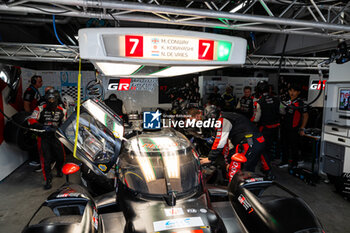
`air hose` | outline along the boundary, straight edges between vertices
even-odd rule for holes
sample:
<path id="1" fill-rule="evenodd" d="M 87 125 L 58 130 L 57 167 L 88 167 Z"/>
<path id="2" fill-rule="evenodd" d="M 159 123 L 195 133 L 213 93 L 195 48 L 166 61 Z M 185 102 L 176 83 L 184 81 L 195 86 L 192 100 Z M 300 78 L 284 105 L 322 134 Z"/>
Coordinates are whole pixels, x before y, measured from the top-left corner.
<path id="1" fill-rule="evenodd" d="M 26 127 L 25 127 L 19 124 L 10 117 L 8 117 L 0 108 L 0 112 L 8 121 L 12 121 L 13 124 L 20 128 L 35 132 L 40 133 L 46 132 L 44 131 L 46 130 L 42 130 Z"/>
<path id="2" fill-rule="evenodd" d="M 315 99 L 306 104 L 307 108 L 308 107 L 312 104 L 318 100 L 322 93 L 324 88 L 323 78 L 323 74 L 321 68 L 322 65 L 325 64 L 329 63 L 329 60 L 326 60 L 318 64 L 319 71 L 319 75 L 320 79 L 319 80 L 320 86 L 318 94 L 315 98 Z M 303 108 L 303 106 L 297 107 L 293 105 L 290 106 L 291 107 L 294 109 L 298 109 Z M 281 101 L 281 104 L 287 107 L 289 105 Z"/>
<path id="3" fill-rule="evenodd" d="M 323 74 L 321 68 L 322 65 L 328 62 L 328 60 L 327 60 L 325 61 L 324 61 L 319 64 L 318 63 L 319 74 L 320 78 L 319 81 L 321 84 L 318 95 L 315 98 L 315 99 L 305 105 L 308 107 L 312 104 L 318 100 L 322 93 L 323 89 Z M 281 67 L 282 69 L 282 64 L 285 53 L 286 47 L 289 37 L 287 34 L 284 43 L 283 48 L 279 65 L 278 73 L 278 77 L 280 77 Z M 288 107 L 288 106 L 294 109 L 300 109 L 304 107 L 305 106 L 299 106 L 299 107 L 292 105 L 290 106 L 283 101 L 280 101 L 280 103 L 286 107 Z"/>

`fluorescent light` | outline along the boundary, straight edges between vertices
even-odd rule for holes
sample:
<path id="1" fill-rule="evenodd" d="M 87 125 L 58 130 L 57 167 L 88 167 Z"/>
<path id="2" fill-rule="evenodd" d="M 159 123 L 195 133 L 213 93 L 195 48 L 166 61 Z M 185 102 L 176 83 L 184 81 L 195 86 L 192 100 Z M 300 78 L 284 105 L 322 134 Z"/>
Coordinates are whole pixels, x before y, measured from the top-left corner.
<path id="1" fill-rule="evenodd" d="M 169 77 L 183 75 L 192 73 L 201 72 L 214 69 L 222 68 L 224 66 L 171 66 L 165 69 L 161 69 L 157 72 L 149 74 L 140 75 L 136 74 L 134 76 L 133 73 L 139 69 L 142 65 L 128 64 L 121 63 L 103 62 L 95 62 L 97 69 L 101 70 L 104 75 L 109 76 L 114 76 L 119 77 L 117 76 L 138 77 Z"/>
<path id="2" fill-rule="evenodd" d="M 128 76 L 135 72 L 141 65 L 127 64 L 120 63 L 102 62 L 95 62 L 96 65 L 102 72 L 104 74 L 107 76 Z"/>
<path id="3" fill-rule="evenodd" d="M 244 2 L 240 4 L 231 10 L 230 13 L 235 13 L 243 8 L 245 2 Z"/>
<path id="4" fill-rule="evenodd" d="M 166 69 L 164 69 L 158 72 L 156 72 L 148 76 L 157 77 L 167 77 L 178 76 L 193 73 L 201 72 L 214 69 L 222 68 L 222 66 L 173 66 Z"/>

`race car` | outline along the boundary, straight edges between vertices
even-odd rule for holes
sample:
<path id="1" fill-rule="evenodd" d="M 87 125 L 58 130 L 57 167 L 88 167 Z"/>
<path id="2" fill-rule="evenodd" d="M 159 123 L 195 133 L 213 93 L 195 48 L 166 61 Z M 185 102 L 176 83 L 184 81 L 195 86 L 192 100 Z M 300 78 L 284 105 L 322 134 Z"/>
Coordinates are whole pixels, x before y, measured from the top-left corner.
<path id="1" fill-rule="evenodd" d="M 262 178 L 250 173 L 237 173 L 227 187 L 205 185 L 199 160 L 199 155 L 189 140 L 182 134 L 173 129 L 163 129 L 155 131 L 126 132 L 122 120 L 99 100 L 87 100 L 82 104 L 78 130 L 76 126 L 76 113 L 72 115 L 57 132 L 58 139 L 69 149 L 73 149 L 75 132 L 78 131 L 77 155 L 86 168 L 83 172 L 92 173 L 100 178 L 101 182 L 110 185 L 112 180 L 113 191 L 93 197 L 86 187 L 68 183 L 55 192 L 40 206 L 23 231 L 23 233 L 72 233 L 95 232 L 102 233 L 165 232 L 207 233 L 212 232 L 276 232 L 287 233 L 291 232 L 306 233 L 323 232 L 322 226 L 306 203 L 289 190 L 272 181 L 266 181 Z M 63 169 L 66 175 L 78 170 L 77 165 L 68 164 Z M 90 182 L 89 176 L 85 176 L 85 186 L 92 185 L 98 181 Z"/>

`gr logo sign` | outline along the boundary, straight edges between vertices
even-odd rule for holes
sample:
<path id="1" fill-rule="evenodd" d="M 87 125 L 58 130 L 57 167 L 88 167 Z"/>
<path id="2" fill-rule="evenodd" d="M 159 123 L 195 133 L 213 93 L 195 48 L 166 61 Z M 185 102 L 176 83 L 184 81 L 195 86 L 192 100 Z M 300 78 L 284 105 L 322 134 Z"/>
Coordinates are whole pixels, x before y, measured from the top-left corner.
<path id="1" fill-rule="evenodd" d="M 131 79 L 110 79 L 108 85 L 107 90 L 118 91 L 128 91 L 130 89 L 130 85 Z"/>
<path id="2" fill-rule="evenodd" d="M 320 90 L 321 88 L 322 85 L 322 90 L 326 89 L 325 88 L 326 82 L 326 80 L 320 81 L 322 80 L 313 80 L 311 86 L 310 85 L 310 90 Z"/>

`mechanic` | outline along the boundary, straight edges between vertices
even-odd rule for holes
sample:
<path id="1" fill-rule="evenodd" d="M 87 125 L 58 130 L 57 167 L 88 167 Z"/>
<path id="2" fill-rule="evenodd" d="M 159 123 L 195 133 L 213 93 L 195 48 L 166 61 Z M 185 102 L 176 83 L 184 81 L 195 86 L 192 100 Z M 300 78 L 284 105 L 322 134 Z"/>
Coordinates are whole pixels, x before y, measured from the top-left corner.
<path id="1" fill-rule="evenodd" d="M 299 157 L 299 142 L 300 136 L 305 136 L 304 130 L 308 120 L 309 116 L 307 107 L 304 103 L 299 97 L 301 90 L 300 85 L 296 84 L 291 84 L 288 89 L 288 93 L 290 97 L 290 100 L 283 104 L 281 102 L 280 112 L 284 117 L 281 128 L 282 128 L 282 143 L 283 151 L 281 163 L 279 166 L 281 168 L 288 166 L 288 159 L 292 158 L 291 166 L 292 168 L 297 166 Z"/>
<path id="2" fill-rule="evenodd" d="M 274 88 L 272 84 L 269 84 L 269 95 L 272 96 L 276 96 L 276 92 L 274 92 Z"/>
<path id="3" fill-rule="evenodd" d="M 38 129 L 45 130 L 38 138 L 38 146 L 43 174 L 46 183 L 44 187 L 46 189 L 50 189 L 52 186 L 51 163 L 56 161 L 57 177 L 62 177 L 62 171 L 61 171 L 65 158 L 65 153 L 62 145 L 55 136 L 55 132 L 57 128 L 61 125 L 66 118 L 66 112 L 62 107 L 58 105 L 59 97 L 58 99 L 59 94 L 57 90 L 51 89 L 47 91 L 45 96 L 46 104 L 37 107 L 29 118 L 28 122 L 31 127 Z"/>
<path id="4" fill-rule="evenodd" d="M 208 98 L 208 102 L 213 105 L 215 105 L 219 107 L 222 107 L 223 106 L 223 102 L 224 102 L 219 92 L 219 89 L 216 85 L 213 90 L 214 92 L 210 94 Z"/>
<path id="5" fill-rule="evenodd" d="M 280 108 L 280 102 L 278 98 L 270 95 L 270 89 L 267 81 L 260 81 L 257 85 L 257 91 L 259 96 L 258 100 L 254 103 L 256 106 L 252 119 L 253 122 L 257 123 L 259 130 L 263 135 L 265 139 L 265 153 L 268 164 L 269 164 L 273 157 L 272 150 L 273 152 L 274 143 L 278 144 L 277 143 L 280 123 L 280 114 L 279 116 Z"/>
<path id="6" fill-rule="evenodd" d="M 197 86 L 194 90 L 194 91 L 191 97 L 190 102 L 191 103 L 197 104 L 197 108 L 200 104 L 201 98 L 199 91 L 199 89 Z"/>
<path id="7" fill-rule="evenodd" d="M 104 101 L 106 105 L 112 109 L 116 114 L 124 119 L 126 118 L 127 113 L 123 104 L 123 101 L 117 98 L 116 94 L 113 93 L 109 95 L 108 99 L 107 99 Z"/>
<path id="8" fill-rule="evenodd" d="M 62 100 L 61 96 L 58 91 L 55 91 L 55 93 L 58 97 L 58 105 L 64 108 L 65 105 L 64 104 Z M 52 86 L 49 86 L 45 87 L 45 96 L 46 94 L 49 90 L 54 89 L 54 87 Z M 43 98 L 42 99 L 39 104 L 39 105 L 43 105 L 46 104 L 46 100 L 47 99 Z"/>
<path id="9" fill-rule="evenodd" d="M 226 89 L 225 93 L 222 96 L 222 97 L 224 101 L 225 105 L 224 105 L 222 110 L 226 112 L 233 112 L 236 106 L 236 98 L 233 93 L 233 87 L 231 86 L 227 86 Z"/>
<path id="10" fill-rule="evenodd" d="M 212 105 L 205 108 L 204 113 L 204 118 L 208 119 L 212 118 L 221 121 L 221 127 L 216 129 L 216 136 L 211 149 L 207 158 L 201 158 L 201 164 L 211 163 L 216 161 L 222 153 L 225 147 L 230 141 L 238 150 L 242 149 L 248 161 L 243 166 L 244 170 L 248 171 L 255 172 L 255 168 L 260 158 L 262 161 L 262 166 L 266 176 L 271 176 L 271 169 L 267 164 L 262 154 L 263 154 L 265 144 L 265 140 L 261 133 L 258 130 L 255 125 L 242 115 L 235 113 L 222 112 L 221 115 L 219 110 L 216 106 Z M 198 120 L 203 118 L 202 112 L 192 108 L 188 113 L 192 119 Z M 225 159 L 226 165 L 230 165 L 230 155 Z"/>
<path id="11" fill-rule="evenodd" d="M 32 113 L 34 110 L 39 104 L 39 103 L 42 99 L 42 97 L 38 89 L 42 87 L 43 82 L 42 81 L 42 77 L 37 75 L 35 75 L 31 77 L 31 83 L 24 93 L 23 99 L 24 101 L 24 110 L 27 112 Z"/>
<path id="12" fill-rule="evenodd" d="M 239 113 L 245 116 L 249 119 L 251 119 L 253 115 L 253 102 L 254 98 L 251 94 L 251 87 L 249 86 L 245 86 L 244 89 L 244 96 L 240 98 L 236 107 Z"/>
<path id="13" fill-rule="evenodd" d="M 38 89 L 42 87 L 43 82 L 42 81 L 42 77 L 37 75 L 35 75 L 31 77 L 30 85 L 26 90 L 24 93 L 23 99 L 23 103 L 24 111 L 31 114 L 43 99 Z M 35 172 L 41 172 L 41 169 L 39 161 L 39 155 L 38 151 L 36 147 L 32 148 L 32 149 L 28 150 L 29 160 L 30 160 L 29 165 L 35 167 Z M 30 133 L 30 134 L 27 135 L 32 138 L 34 140 L 36 140 L 36 135 Z"/>

